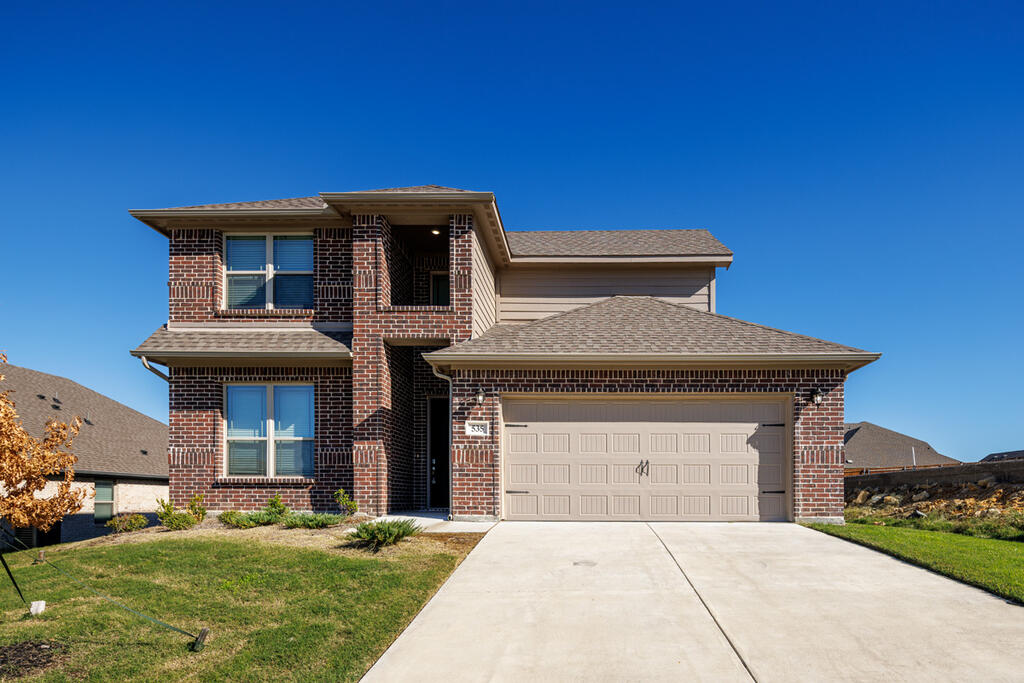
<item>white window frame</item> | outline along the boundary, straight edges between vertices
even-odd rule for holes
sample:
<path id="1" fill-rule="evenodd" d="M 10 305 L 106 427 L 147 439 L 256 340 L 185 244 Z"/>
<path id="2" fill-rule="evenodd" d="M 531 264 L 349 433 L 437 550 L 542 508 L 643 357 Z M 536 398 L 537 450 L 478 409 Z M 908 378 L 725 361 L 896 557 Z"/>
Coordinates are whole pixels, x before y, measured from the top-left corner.
<path id="1" fill-rule="evenodd" d="M 223 412 L 222 427 L 222 442 L 224 456 L 221 474 L 226 478 L 303 479 L 314 478 L 316 473 L 315 441 L 316 437 L 316 397 L 317 393 L 315 384 L 310 382 L 276 382 L 272 383 L 254 382 L 232 382 L 223 384 L 222 397 Z M 274 430 L 274 386 L 296 386 L 311 387 L 313 394 L 313 437 L 276 437 Z M 264 437 L 228 437 L 228 390 L 229 386 L 263 386 L 266 390 L 266 421 Z M 244 441 L 254 441 L 267 440 L 267 473 L 263 475 L 234 475 L 229 473 L 229 450 L 228 445 L 231 440 Z M 308 475 L 276 475 L 276 453 L 275 440 L 288 441 L 313 441 L 313 471 Z"/>
<path id="2" fill-rule="evenodd" d="M 274 278 L 278 272 L 274 269 L 273 256 L 274 237 L 307 237 L 313 241 L 314 257 L 316 248 L 314 235 L 310 233 L 291 233 L 285 232 L 263 233 L 250 233 L 223 233 L 222 238 L 223 269 L 222 284 L 222 290 L 223 294 L 220 306 L 222 310 L 261 310 L 257 309 L 228 309 L 228 285 L 229 275 L 263 275 L 265 284 L 265 300 L 264 310 L 274 310 Z M 229 270 L 227 260 L 227 243 L 229 237 L 263 237 L 265 242 L 265 249 L 264 270 Z M 290 270 L 280 272 L 286 275 L 314 275 L 314 270 L 294 271 Z M 283 310 L 300 310 L 298 309 L 279 309 Z"/>

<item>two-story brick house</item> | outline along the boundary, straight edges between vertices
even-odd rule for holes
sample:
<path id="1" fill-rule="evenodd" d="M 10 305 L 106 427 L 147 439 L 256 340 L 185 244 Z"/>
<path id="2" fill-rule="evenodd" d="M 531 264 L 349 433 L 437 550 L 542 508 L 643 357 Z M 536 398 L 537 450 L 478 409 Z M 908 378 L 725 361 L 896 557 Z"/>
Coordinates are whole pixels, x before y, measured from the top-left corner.
<path id="1" fill-rule="evenodd" d="M 876 359 L 878 354 L 716 315 L 715 274 L 732 263 L 732 253 L 705 230 L 505 231 L 493 193 L 425 186 L 363 192 L 324 193 L 313 197 L 130 212 L 170 239 L 169 319 L 132 354 L 168 367 L 170 389 L 170 496 L 178 504 L 201 492 L 212 509 L 252 509 L 279 491 L 293 509 L 331 509 L 331 492 L 345 487 L 369 513 L 428 508 L 450 509 L 453 518 L 680 520 L 841 519 L 843 498 L 844 381 L 848 373 Z"/>

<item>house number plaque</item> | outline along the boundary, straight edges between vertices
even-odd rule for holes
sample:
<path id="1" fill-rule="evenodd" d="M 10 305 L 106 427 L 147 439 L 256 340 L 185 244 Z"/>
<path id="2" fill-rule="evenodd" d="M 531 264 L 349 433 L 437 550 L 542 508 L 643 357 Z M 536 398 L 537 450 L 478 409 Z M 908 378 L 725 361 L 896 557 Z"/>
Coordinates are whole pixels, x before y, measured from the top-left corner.
<path id="1" fill-rule="evenodd" d="M 483 437 L 489 436 L 490 432 L 490 423 L 486 421 L 467 421 L 465 424 L 465 435 Z"/>

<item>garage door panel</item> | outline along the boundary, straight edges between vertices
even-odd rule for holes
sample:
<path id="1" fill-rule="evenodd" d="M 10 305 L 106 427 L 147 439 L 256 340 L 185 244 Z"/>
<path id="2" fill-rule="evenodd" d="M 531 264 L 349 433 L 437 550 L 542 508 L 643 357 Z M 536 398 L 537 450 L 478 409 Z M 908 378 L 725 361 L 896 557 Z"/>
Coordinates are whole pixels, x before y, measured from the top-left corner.
<path id="1" fill-rule="evenodd" d="M 671 401 L 589 400 L 535 401 L 514 398 L 503 403 L 505 424 L 502 435 L 505 461 L 506 517 L 510 519 L 709 520 L 747 521 L 788 519 L 787 485 L 791 465 L 786 453 L 785 403 L 781 400 L 675 400 Z"/>

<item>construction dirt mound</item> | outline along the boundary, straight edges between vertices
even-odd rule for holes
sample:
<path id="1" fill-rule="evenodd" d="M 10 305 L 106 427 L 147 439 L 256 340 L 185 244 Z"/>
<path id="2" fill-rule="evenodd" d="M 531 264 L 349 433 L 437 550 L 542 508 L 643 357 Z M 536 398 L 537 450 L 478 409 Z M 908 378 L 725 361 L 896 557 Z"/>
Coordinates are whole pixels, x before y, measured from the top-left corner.
<path id="1" fill-rule="evenodd" d="M 950 519 L 1024 514 L 1024 484 L 998 484 L 993 476 L 963 484 L 938 484 L 930 483 L 884 487 L 872 487 L 855 489 L 846 496 L 846 507 L 874 508 L 894 516 L 936 513 Z"/>

